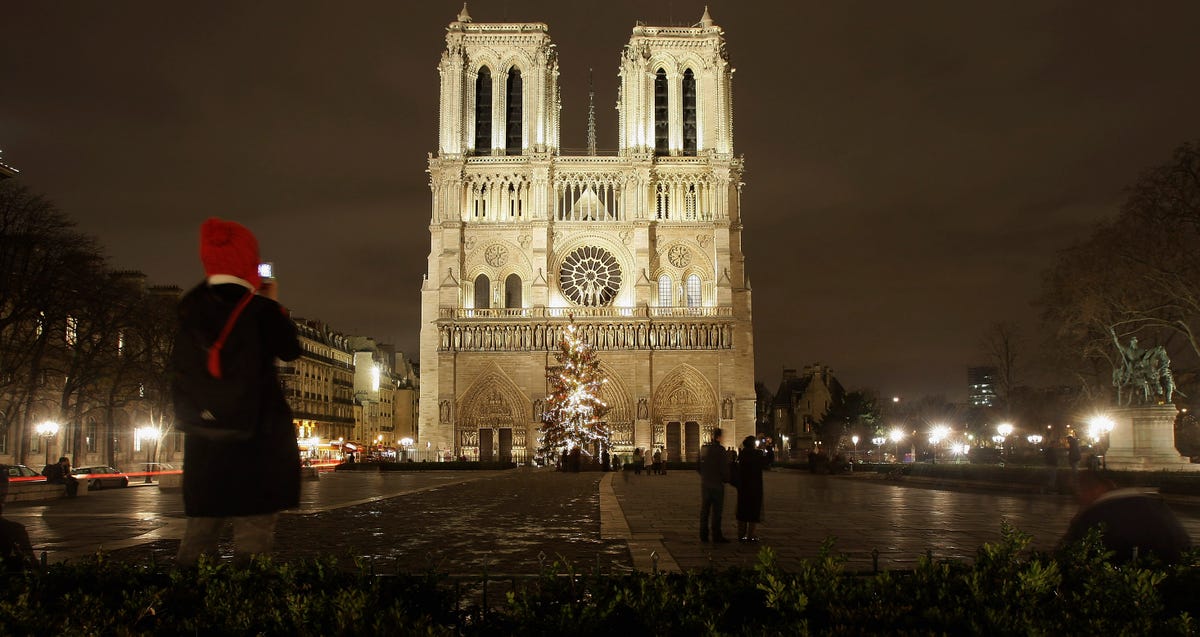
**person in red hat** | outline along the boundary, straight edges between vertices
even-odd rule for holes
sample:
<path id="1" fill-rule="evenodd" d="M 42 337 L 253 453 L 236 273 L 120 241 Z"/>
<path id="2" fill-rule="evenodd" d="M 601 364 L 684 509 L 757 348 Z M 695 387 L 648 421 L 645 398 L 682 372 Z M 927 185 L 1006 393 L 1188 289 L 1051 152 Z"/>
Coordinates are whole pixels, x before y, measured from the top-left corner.
<path id="1" fill-rule="evenodd" d="M 184 295 L 179 306 L 179 325 L 173 369 L 195 368 L 201 362 L 179 359 L 185 356 L 205 356 L 208 370 L 220 379 L 222 364 L 229 365 L 218 352 L 197 353 L 197 347 L 181 346 L 181 339 L 199 338 L 206 343 L 216 343 L 224 331 L 231 345 L 257 339 L 249 351 L 258 351 L 257 370 L 237 376 L 257 385 L 258 418 L 247 441 L 218 440 L 192 431 L 185 435 L 183 490 L 187 528 L 176 559 L 183 566 L 194 565 L 202 553 L 216 555 L 219 534 L 227 523 L 233 524 L 235 563 L 247 563 L 252 555 L 268 553 L 272 549 L 277 512 L 299 505 L 300 463 L 296 447 L 292 415 L 282 391 L 275 366 L 276 359 L 292 361 L 302 353 L 295 326 L 278 300 L 278 284 L 274 278 L 264 279 L 259 276 L 260 261 L 257 238 L 246 227 L 234 222 L 210 217 L 200 228 L 200 255 L 207 279 Z"/>

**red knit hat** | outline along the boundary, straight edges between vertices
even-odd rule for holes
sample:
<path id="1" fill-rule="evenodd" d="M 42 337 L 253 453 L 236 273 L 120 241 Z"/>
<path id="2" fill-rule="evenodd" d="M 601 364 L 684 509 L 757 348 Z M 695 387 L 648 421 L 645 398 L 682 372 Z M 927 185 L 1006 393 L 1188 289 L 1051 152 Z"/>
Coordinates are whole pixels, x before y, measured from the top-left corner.
<path id="1" fill-rule="evenodd" d="M 200 256 L 207 276 L 222 274 L 235 276 L 248 282 L 257 290 L 261 285 L 261 279 L 258 273 L 259 257 L 258 242 L 252 232 L 236 222 L 226 221 L 214 217 L 206 220 L 201 226 L 200 239 Z"/>

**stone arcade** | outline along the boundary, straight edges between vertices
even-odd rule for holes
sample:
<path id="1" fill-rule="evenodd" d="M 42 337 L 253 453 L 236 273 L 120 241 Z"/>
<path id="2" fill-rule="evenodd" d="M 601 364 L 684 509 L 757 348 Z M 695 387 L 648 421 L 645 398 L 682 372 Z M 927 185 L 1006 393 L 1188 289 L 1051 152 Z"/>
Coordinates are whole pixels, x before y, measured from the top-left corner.
<path id="1" fill-rule="evenodd" d="M 729 445 L 754 431 L 753 352 L 750 291 L 741 246 L 740 190 L 743 161 L 733 151 L 731 77 L 723 32 L 706 13 L 695 27 L 636 26 L 620 57 L 619 138 L 616 154 L 562 155 L 559 139 L 558 58 L 545 23 L 474 23 L 465 8 L 448 30 L 440 66 L 439 147 L 429 158 L 432 207 L 428 271 L 422 290 L 420 433 L 423 441 L 454 455 L 480 459 L 525 458 L 535 452 L 549 365 L 559 333 L 572 315 L 595 348 L 610 379 L 604 394 L 616 453 L 630 453 L 635 447 L 664 449 L 669 459 L 693 458 L 713 427 L 725 428 Z"/>

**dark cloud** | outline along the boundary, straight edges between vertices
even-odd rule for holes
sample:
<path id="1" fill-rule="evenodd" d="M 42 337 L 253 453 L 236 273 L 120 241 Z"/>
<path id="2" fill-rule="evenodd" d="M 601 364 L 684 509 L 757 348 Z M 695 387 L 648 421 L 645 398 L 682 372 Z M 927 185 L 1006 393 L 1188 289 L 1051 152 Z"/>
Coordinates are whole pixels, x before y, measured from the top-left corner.
<path id="1" fill-rule="evenodd" d="M 964 393 L 965 366 L 979 361 L 978 337 L 992 320 L 1034 321 L 1039 277 L 1058 251 L 1119 206 L 1123 188 L 1182 141 L 1197 137 L 1200 87 L 1194 80 L 1200 48 L 1192 32 L 1200 17 L 1196 3 L 1036 2 L 989 6 L 963 2 L 710 3 L 713 18 L 726 29 L 735 74 L 735 144 L 747 160 L 744 246 L 754 290 L 758 376 L 774 387 L 780 367 L 825 361 L 851 386 L 873 385 L 888 393 Z M 413 3 L 219 2 L 184 4 L 147 2 L 24 4 L 6 8 L 0 28 L 0 145 L 32 186 L 51 196 L 109 249 L 115 266 L 144 269 L 155 282 L 187 284 L 201 276 L 194 252 L 196 224 L 211 213 L 237 218 L 254 228 L 279 271 L 286 300 L 298 313 L 384 338 L 416 355 L 420 286 L 428 253 L 426 153 L 436 150 L 437 72 L 445 28 L 462 6 L 456 2 Z M 471 2 L 477 21 L 547 21 L 560 51 L 564 147 L 584 148 L 588 67 L 593 68 L 601 148 L 615 148 L 618 55 L 634 23 L 690 24 L 699 18 L 703 3 L 510 1 Z"/>

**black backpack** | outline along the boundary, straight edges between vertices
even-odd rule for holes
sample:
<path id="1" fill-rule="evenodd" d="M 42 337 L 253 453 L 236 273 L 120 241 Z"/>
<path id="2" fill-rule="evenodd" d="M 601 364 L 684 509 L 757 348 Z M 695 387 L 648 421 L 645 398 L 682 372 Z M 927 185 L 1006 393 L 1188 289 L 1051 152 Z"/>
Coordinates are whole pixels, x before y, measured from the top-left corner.
<path id="1" fill-rule="evenodd" d="M 176 426 L 186 434 L 216 442 L 237 442 L 249 440 L 259 427 L 262 390 L 262 346 L 253 321 L 239 320 L 255 294 L 248 291 L 233 309 L 216 340 L 200 328 L 183 324 L 177 334 L 172 357 L 172 390 Z M 207 285 L 198 293 L 211 295 L 210 301 L 215 305 L 222 304 L 219 298 Z"/>

